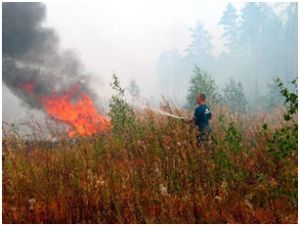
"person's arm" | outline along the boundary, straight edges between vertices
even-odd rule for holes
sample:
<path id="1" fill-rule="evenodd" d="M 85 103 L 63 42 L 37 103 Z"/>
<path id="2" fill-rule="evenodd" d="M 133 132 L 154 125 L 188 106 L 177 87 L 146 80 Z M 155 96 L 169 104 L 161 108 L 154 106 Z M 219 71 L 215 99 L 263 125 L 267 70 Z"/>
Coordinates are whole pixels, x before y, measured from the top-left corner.
<path id="1" fill-rule="evenodd" d="M 188 118 L 184 119 L 184 122 L 189 123 L 191 123 L 195 121 L 195 118 L 193 116 L 192 118 Z"/>
<path id="2" fill-rule="evenodd" d="M 194 113 L 192 118 L 187 118 L 183 120 L 187 123 L 190 123 L 195 122 L 196 118 L 197 109 L 195 109 Z"/>

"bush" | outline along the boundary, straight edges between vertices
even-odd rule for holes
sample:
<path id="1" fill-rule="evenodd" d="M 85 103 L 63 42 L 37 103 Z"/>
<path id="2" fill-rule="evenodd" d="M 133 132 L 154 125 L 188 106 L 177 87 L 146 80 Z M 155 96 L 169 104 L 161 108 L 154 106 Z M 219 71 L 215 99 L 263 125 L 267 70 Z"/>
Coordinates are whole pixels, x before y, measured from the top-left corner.
<path id="1" fill-rule="evenodd" d="M 236 82 L 232 79 L 230 79 L 228 84 L 226 84 L 224 89 L 223 90 L 223 94 L 222 103 L 228 106 L 229 106 L 230 110 L 234 112 L 245 112 L 246 110 L 247 102 L 243 88 L 241 83 L 240 82 Z"/>
<path id="2" fill-rule="evenodd" d="M 287 108 L 287 112 L 284 115 L 284 120 L 286 121 L 286 125 L 282 128 L 279 129 L 272 133 L 272 138 L 268 142 L 268 148 L 269 152 L 273 155 L 276 160 L 279 160 L 288 156 L 293 153 L 295 154 L 298 149 L 298 125 L 297 118 L 298 102 L 297 85 L 297 81 L 293 79 L 292 83 L 295 87 L 296 92 L 289 91 L 283 84 L 279 78 L 276 79 L 279 88 L 282 95 L 285 99 L 285 104 Z M 268 126 L 266 124 L 262 126 L 264 130 L 268 130 Z"/>
<path id="3" fill-rule="evenodd" d="M 196 105 L 196 98 L 197 94 L 202 93 L 204 93 L 207 97 L 207 102 L 209 105 L 213 105 L 219 102 L 220 98 L 219 90 L 215 82 L 211 76 L 206 72 L 201 70 L 199 67 L 195 67 L 194 74 L 190 82 L 190 88 L 189 86 L 188 92 L 186 108 L 191 109 L 193 109 Z"/>
<path id="4" fill-rule="evenodd" d="M 115 94 L 111 97 L 109 106 L 110 108 L 109 115 L 111 118 L 111 122 L 113 127 L 113 131 L 119 133 L 126 133 L 130 131 L 131 130 L 136 129 L 137 125 L 137 121 L 133 110 L 127 103 L 124 97 L 125 90 L 120 86 L 120 82 L 115 74 L 113 74 L 113 81 L 111 84 L 112 89 L 115 91 Z"/>

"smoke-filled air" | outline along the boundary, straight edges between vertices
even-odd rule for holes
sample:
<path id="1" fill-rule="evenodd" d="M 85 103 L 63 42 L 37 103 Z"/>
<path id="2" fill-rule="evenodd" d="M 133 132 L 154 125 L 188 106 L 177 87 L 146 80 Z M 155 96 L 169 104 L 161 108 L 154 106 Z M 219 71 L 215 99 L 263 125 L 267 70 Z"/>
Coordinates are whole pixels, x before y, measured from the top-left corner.
<path id="1" fill-rule="evenodd" d="M 85 2 L 2 2 L 2 188 L 3 192 L 2 209 L 2 223 L 247 223 L 298 223 L 298 2 L 277 2 L 204 2 L 193 0 L 164 1 L 112 0 Z"/>

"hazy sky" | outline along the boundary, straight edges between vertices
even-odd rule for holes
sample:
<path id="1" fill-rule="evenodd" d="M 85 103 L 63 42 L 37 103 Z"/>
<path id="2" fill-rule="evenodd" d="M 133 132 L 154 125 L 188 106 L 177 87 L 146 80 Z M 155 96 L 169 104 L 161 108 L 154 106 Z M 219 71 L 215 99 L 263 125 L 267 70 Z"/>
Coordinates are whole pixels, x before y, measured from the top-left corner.
<path id="1" fill-rule="evenodd" d="M 106 0 L 94 2 L 74 2 L 70 3 L 66 2 L 52 2 L 46 3 L 47 7 L 47 19 L 45 25 L 55 28 L 60 38 L 62 47 L 74 49 L 81 58 L 85 66 L 87 71 L 97 75 L 100 79 L 94 86 L 100 96 L 110 96 L 110 90 L 109 83 L 111 80 L 111 73 L 116 72 L 123 85 L 127 85 L 129 78 L 135 78 L 138 84 L 142 89 L 142 95 L 149 96 L 150 94 L 157 95 L 157 88 L 156 65 L 159 55 L 164 51 L 176 48 L 182 51 L 187 48 L 190 42 L 190 33 L 189 28 L 194 26 L 197 20 L 201 21 L 212 36 L 212 42 L 214 46 L 214 55 L 218 55 L 223 50 L 220 38 L 222 31 L 218 24 L 223 12 L 226 8 L 228 2 L 204 2 L 196 0 L 185 0 L 159 1 L 151 0 L 140 1 L 128 0 L 124 1 Z M 233 3 L 239 10 L 244 3 Z"/>
<path id="2" fill-rule="evenodd" d="M 218 24 L 228 2 L 205 2 L 196 0 L 99 0 L 97 1 L 62 2 L 56 1 L 46 2 L 47 10 L 47 16 L 44 26 L 55 29 L 60 41 L 62 49 L 71 49 L 75 51 L 84 64 L 86 71 L 93 74 L 93 87 L 101 99 L 106 101 L 110 98 L 112 91 L 109 85 L 114 71 L 121 81 L 123 87 L 128 85 L 129 79 L 134 78 L 142 90 L 141 95 L 149 99 L 152 95 L 159 98 L 160 94 L 156 72 L 156 65 L 161 53 L 175 48 L 183 52 L 191 42 L 189 28 L 194 27 L 197 21 L 202 22 L 212 37 L 212 43 L 214 47 L 213 53 L 216 57 L 224 50 L 221 39 L 222 29 Z M 22 118 L 26 112 L 33 112 L 30 108 L 19 107 L 24 104 L 3 85 L 3 120 Z M 236 3 L 231 2 L 239 11 L 245 3 L 240 2 Z M 275 7 L 275 3 L 270 3 Z"/>

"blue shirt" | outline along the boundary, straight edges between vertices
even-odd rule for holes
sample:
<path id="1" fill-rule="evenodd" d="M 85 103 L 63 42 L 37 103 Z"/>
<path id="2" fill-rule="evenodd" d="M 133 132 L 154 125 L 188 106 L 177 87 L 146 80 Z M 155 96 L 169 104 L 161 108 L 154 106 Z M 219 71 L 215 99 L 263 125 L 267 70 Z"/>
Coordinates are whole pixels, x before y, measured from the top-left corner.
<path id="1" fill-rule="evenodd" d="M 199 130 L 203 130 L 207 128 L 209 128 L 209 120 L 211 119 L 212 115 L 210 111 L 210 110 L 207 105 L 203 104 L 204 105 L 200 105 L 195 109 L 194 116 L 195 124 L 198 126 Z"/>

